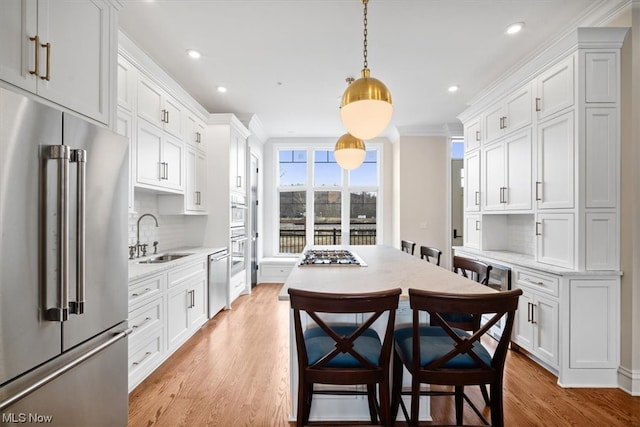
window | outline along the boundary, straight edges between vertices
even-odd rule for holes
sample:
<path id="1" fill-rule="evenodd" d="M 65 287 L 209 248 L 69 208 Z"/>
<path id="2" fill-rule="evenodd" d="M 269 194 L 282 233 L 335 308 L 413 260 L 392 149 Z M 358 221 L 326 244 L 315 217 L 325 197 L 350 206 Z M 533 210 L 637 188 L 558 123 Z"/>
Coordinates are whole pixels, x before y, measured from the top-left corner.
<path id="1" fill-rule="evenodd" d="M 278 168 L 278 216 L 279 220 L 278 253 L 294 254 L 302 252 L 307 242 L 317 245 L 369 245 L 376 244 L 378 231 L 379 173 L 379 147 L 369 148 L 364 163 L 357 170 L 345 171 L 336 162 L 332 147 L 320 147 L 312 149 L 296 149 L 277 148 Z M 314 159 L 311 164 L 307 159 Z"/>

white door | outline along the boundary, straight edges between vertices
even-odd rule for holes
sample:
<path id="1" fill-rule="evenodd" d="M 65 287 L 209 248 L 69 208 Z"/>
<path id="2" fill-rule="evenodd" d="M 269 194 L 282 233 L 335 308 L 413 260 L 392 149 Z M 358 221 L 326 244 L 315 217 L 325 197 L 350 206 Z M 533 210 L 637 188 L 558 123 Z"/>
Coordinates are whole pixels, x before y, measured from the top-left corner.
<path id="1" fill-rule="evenodd" d="M 503 125 L 505 128 L 505 132 L 513 132 L 531 124 L 532 120 L 532 107 L 531 84 L 527 83 L 508 98 L 505 103 L 506 112 L 505 117 L 507 118 L 503 121 Z"/>
<path id="2" fill-rule="evenodd" d="M 480 210 L 480 205 L 482 196 L 480 192 L 480 155 L 481 157 L 480 150 L 477 151 L 466 153 L 464 160 L 464 178 L 465 182 L 464 189 L 464 210 L 470 212 L 476 212 Z"/>
<path id="3" fill-rule="evenodd" d="M 505 110 L 502 103 L 496 103 L 484 112 L 484 119 L 482 123 L 482 127 L 484 131 L 484 143 L 486 144 L 491 142 L 502 136 L 504 134 L 503 119 Z"/>
<path id="4" fill-rule="evenodd" d="M 574 221 L 573 214 L 551 213 L 538 213 L 536 223 L 536 229 L 537 261 L 543 263 L 561 267 L 574 268 Z"/>
<path id="5" fill-rule="evenodd" d="M 196 179 L 197 172 L 196 151 L 187 147 L 186 151 L 185 172 L 185 187 L 186 209 L 191 210 L 197 210 L 198 206 L 197 205 L 197 177 Z"/>
<path id="6" fill-rule="evenodd" d="M 29 39 L 37 35 L 37 15 L 36 0 L 3 0 L 2 5 L 2 11 L 0 15 L 0 68 L 0 79 L 31 92 L 36 92 L 36 76 L 29 72 L 35 70 L 35 58 L 38 48 L 34 40 Z"/>
<path id="7" fill-rule="evenodd" d="M 136 146 L 136 183 L 147 184 L 156 186 L 160 184 L 162 154 L 163 134 L 162 130 L 140 120 L 139 119 Z"/>
<path id="8" fill-rule="evenodd" d="M 473 248 L 480 249 L 481 233 L 481 223 L 479 215 L 466 215 L 464 220 L 465 224 L 463 235 L 464 246 Z"/>
<path id="9" fill-rule="evenodd" d="M 188 310 L 189 324 L 190 329 L 196 329 L 207 320 L 207 277 L 205 275 L 192 280 L 191 280 L 189 292 L 191 292 L 191 303 Z"/>
<path id="10" fill-rule="evenodd" d="M 165 135 L 163 147 L 163 161 L 166 166 L 166 172 L 164 178 L 164 185 L 167 187 L 179 190 L 184 188 L 184 179 L 183 174 L 184 170 L 183 165 L 183 160 L 184 144 L 180 141 Z"/>
<path id="11" fill-rule="evenodd" d="M 202 211 L 206 211 L 207 207 L 206 193 L 207 185 L 207 171 L 206 164 L 207 162 L 205 154 L 196 151 L 196 165 L 195 188 L 198 193 L 197 209 Z"/>
<path id="12" fill-rule="evenodd" d="M 164 115 L 162 111 L 163 107 L 163 92 L 156 84 L 141 76 L 138 82 L 138 91 L 137 110 L 138 116 L 146 120 L 160 128 L 163 128 L 164 124 Z"/>
<path id="13" fill-rule="evenodd" d="M 167 295 L 167 343 L 169 351 L 176 348 L 187 338 L 189 332 L 189 308 L 191 304 L 191 296 L 188 288 L 188 284 L 184 283 L 170 290 Z"/>
<path id="14" fill-rule="evenodd" d="M 533 312 L 533 317 L 532 322 L 535 328 L 535 344 L 533 352 L 553 365 L 558 365 L 558 303 L 540 296 L 536 296 Z"/>
<path id="15" fill-rule="evenodd" d="M 537 185 L 536 193 L 537 207 L 541 209 L 570 208 L 574 207 L 574 125 L 573 112 L 569 112 L 538 125 L 537 148 L 538 155 L 537 164 Z"/>
<path id="16" fill-rule="evenodd" d="M 181 105 L 173 98 L 165 94 L 163 107 L 166 117 L 163 128 L 177 138 L 183 140 L 183 114 Z"/>
<path id="17" fill-rule="evenodd" d="M 488 211 L 503 210 L 504 208 L 505 181 L 504 172 L 505 168 L 504 143 L 497 143 L 485 148 L 484 153 L 482 171 L 484 177 L 482 197 L 484 210 Z"/>
<path id="18" fill-rule="evenodd" d="M 531 133 L 529 129 L 525 131 L 509 137 L 505 141 L 505 173 L 506 179 L 504 195 L 505 209 L 510 210 L 530 210 L 532 206 L 532 154 Z"/>
<path id="19" fill-rule="evenodd" d="M 452 159 L 451 174 L 451 204 L 452 242 L 452 246 L 463 246 L 463 214 L 464 190 L 461 178 L 463 162 L 463 159 Z"/>
<path id="20" fill-rule="evenodd" d="M 574 101 L 574 59 L 572 55 L 570 57 L 541 74 L 537 79 L 537 88 L 536 109 L 539 120 L 549 116 L 573 105 Z"/>
<path id="21" fill-rule="evenodd" d="M 475 149 L 480 147 L 481 141 L 481 121 L 479 117 L 477 117 L 465 124 L 464 129 L 464 138 L 465 152 Z"/>
<path id="22" fill-rule="evenodd" d="M 513 339 L 517 344 L 530 351 L 533 349 L 533 324 L 531 323 L 533 304 L 533 300 L 532 295 L 527 288 L 521 287 L 517 284 L 515 284 L 513 289 L 522 289 L 523 293 L 519 298 L 515 321 L 513 327 Z"/>

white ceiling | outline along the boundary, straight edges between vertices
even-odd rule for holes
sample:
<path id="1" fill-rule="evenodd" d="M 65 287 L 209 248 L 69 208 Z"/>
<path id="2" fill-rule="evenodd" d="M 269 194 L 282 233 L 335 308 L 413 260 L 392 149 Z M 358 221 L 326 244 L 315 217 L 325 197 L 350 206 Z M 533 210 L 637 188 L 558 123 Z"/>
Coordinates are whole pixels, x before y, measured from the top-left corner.
<path id="1" fill-rule="evenodd" d="M 363 64 L 363 27 L 362 4 L 357 0 L 125 0 L 120 16 L 120 28 L 209 112 L 234 113 L 243 117 L 256 114 L 267 137 L 336 137 L 344 133 L 339 116 L 339 104 L 348 76 L 358 77 Z M 401 135 L 433 133 L 459 124 L 456 117 L 482 91 L 510 70 L 576 26 L 600 24 L 618 11 L 629 0 L 370 0 L 368 18 L 368 58 L 371 75 L 385 82 L 393 95 L 394 115 L 390 131 L 397 130 Z M 525 21 L 525 29 L 516 36 L 507 36 L 504 32 L 508 24 Z M 187 48 L 202 52 L 202 57 L 195 61 L 186 55 Z M 451 94 L 446 90 L 452 83 L 461 86 L 457 93 Z M 228 92 L 222 95 L 215 90 L 218 85 L 227 86 Z"/>

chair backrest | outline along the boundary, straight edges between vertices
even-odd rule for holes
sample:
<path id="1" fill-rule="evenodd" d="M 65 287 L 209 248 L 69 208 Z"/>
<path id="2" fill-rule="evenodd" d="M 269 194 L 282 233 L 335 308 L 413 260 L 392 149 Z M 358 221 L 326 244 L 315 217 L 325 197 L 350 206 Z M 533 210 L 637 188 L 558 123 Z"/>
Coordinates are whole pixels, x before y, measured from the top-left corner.
<path id="1" fill-rule="evenodd" d="M 340 370 L 326 366 L 339 355 L 350 354 L 360 363 L 362 370 L 377 370 L 388 365 L 390 361 L 395 315 L 401 292 L 400 288 L 377 292 L 340 294 L 315 292 L 289 288 L 290 303 L 294 313 L 294 324 L 299 367 L 303 369 L 324 370 Z M 322 331 L 335 342 L 333 349 L 310 365 L 302 325 L 301 312 L 305 312 Z M 381 352 L 378 356 L 379 363 L 376 367 L 354 347 L 354 341 L 364 333 L 384 313 L 388 313 L 387 322 L 384 331 L 384 335 L 380 337 L 382 342 Z M 351 328 L 346 336 L 341 328 L 344 324 L 335 325 L 321 317 L 325 313 L 343 314 L 356 313 L 362 313 L 369 314 L 357 328 Z"/>
<path id="2" fill-rule="evenodd" d="M 412 255 L 414 254 L 416 243 L 412 241 L 406 240 L 401 240 L 401 248 L 403 251 L 408 253 Z"/>
<path id="3" fill-rule="evenodd" d="M 440 264 L 440 260 L 442 252 L 436 248 L 424 246 L 420 246 L 420 253 L 421 259 L 425 259 L 429 262 L 431 262 L 439 266 Z M 435 261 L 431 261 L 432 258 Z"/>
<path id="4" fill-rule="evenodd" d="M 510 339 L 519 297 L 522 293 L 522 289 L 482 294 L 456 294 L 409 289 L 410 305 L 413 311 L 412 359 L 415 363 L 414 372 L 420 372 L 424 380 L 433 384 L 447 384 L 452 385 L 479 384 L 491 381 L 494 375 L 501 375 Z M 426 311 L 438 326 L 431 327 L 435 334 L 451 338 L 451 351 L 446 351 L 423 366 L 416 366 L 421 364 L 420 321 L 420 311 Z M 469 313 L 480 318 L 484 314 L 489 314 L 489 320 L 472 334 L 464 334 L 453 328 L 441 313 Z M 506 317 L 503 331 L 490 361 L 479 355 L 480 340 L 502 317 Z M 460 362 L 466 362 L 464 369 L 457 366 Z"/>
<path id="5" fill-rule="evenodd" d="M 458 256 L 454 256 L 453 263 L 453 271 L 471 279 L 475 279 L 478 283 L 485 285 L 488 284 L 489 277 L 492 266 L 480 261 Z"/>

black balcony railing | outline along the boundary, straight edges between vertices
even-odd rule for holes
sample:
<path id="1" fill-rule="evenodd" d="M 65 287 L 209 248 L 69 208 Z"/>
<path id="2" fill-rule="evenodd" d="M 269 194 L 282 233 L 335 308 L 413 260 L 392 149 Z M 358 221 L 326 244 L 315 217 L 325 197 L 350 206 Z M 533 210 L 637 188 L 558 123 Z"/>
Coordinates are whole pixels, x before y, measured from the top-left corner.
<path id="1" fill-rule="evenodd" d="M 280 253 L 301 253 L 306 244 L 306 229 L 302 227 L 281 229 L 279 237 L 279 249 Z M 350 228 L 349 233 L 349 245 L 376 245 L 377 232 L 375 223 L 369 223 Z M 341 227 L 332 227 L 327 224 L 317 224 L 314 230 L 314 245 L 343 245 Z"/>

